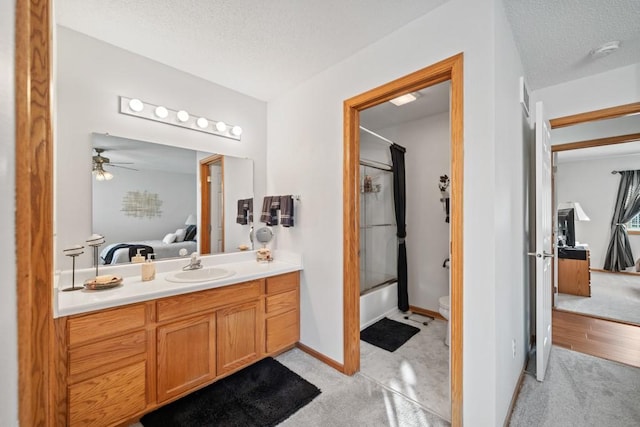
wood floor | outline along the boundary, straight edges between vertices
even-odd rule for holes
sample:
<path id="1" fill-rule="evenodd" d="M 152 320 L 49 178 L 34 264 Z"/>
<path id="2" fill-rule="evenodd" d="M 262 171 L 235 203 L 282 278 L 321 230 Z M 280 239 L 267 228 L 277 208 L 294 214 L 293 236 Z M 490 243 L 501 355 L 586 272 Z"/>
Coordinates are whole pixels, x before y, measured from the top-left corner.
<path id="1" fill-rule="evenodd" d="M 640 367 L 640 327 L 632 325 L 554 309 L 552 317 L 553 333 L 553 344 L 580 352 L 633 366 Z"/>

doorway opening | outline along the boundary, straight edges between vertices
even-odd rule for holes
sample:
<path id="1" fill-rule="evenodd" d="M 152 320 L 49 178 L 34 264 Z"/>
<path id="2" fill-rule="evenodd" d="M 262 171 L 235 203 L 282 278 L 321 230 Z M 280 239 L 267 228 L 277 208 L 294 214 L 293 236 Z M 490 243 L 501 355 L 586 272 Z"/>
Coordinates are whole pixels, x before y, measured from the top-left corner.
<path id="1" fill-rule="evenodd" d="M 552 130 L 554 162 L 554 200 L 553 219 L 558 223 L 558 212 L 571 210 L 570 227 L 564 224 L 557 224 L 558 233 L 553 238 L 556 249 L 556 273 L 553 288 L 555 294 L 553 313 L 553 338 L 554 344 L 592 355 L 640 367 L 637 356 L 633 356 L 636 349 L 628 346 L 640 336 L 640 318 L 636 317 L 637 308 L 615 303 L 618 289 L 623 289 L 627 278 L 632 281 L 640 278 L 632 274 L 614 273 L 603 270 L 619 176 L 611 173 L 617 170 L 636 169 L 632 154 L 640 151 L 640 131 L 636 114 L 640 113 L 640 103 L 634 103 L 554 119 L 550 121 Z M 592 334 L 595 329 L 601 330 L 603 334 Z M 625 303 L 633 302 L 625 297 Z M 630 239 L 640 239 L 630 235 Z"/>
<path id="2" fill-rule="evenodd" d="M 462 337 L 463 301 L 463 73 L 463 53 L 452 57 L 344 101 L 344 165 L 343 188 L 344 265 L 343 274 L 344 358 L 344 373 L 351 375 L 360 370 L 360 163 L 360 112 L 400 96 L 447 81 L 451 83 L 450 127 L 451 180 L 450 201 L 450 270 L 451 278 L 450 307 L 450 326 L 451 416 L 452 425 L 462 425 L 462 358 L 463 342 Z"/>
<path id="3" fill-rule="evenodd" d="M 201 254 L 210 254 L 223 253 L 225 249 L 224 230 L 224 200 L 223 196 L 224 184 L 224 156 L 220 155 L 213 155 L 201 160 L 200 163 L 200 190 L 201 210 L 199 231 L 200 251 Z"/>

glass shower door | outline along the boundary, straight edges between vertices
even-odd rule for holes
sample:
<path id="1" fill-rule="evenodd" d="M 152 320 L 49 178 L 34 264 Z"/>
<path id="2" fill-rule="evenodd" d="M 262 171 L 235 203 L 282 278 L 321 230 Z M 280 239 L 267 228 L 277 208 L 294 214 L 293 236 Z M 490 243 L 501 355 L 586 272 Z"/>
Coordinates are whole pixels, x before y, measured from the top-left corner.
<path id="1" fill-rule="evenodd" d="M 391 171 L 361 164 L 360 169 L 361 184 L 360 193 L 360 294 L 365 293 L 376 287 L 395 281 L 397 276 L 397 231 L 395 219 L 393 193 L 393 175 Z"/>

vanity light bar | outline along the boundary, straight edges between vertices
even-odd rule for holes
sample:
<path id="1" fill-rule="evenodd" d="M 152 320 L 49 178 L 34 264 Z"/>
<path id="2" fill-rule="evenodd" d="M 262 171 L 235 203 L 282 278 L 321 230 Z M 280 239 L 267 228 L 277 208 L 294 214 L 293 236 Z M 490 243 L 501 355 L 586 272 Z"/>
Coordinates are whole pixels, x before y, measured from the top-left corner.
<path id="1" fill-rule="evenodd" d="M 139 117 L 180 127 L 220 136 L 240 141 L 242 133 L 242 127 L 228 124 L 222 121 L 217 121 L 197 116 L 193 116 L 184 110 L 175 110 L 162 106 L 147 103 L 136 98 L 131 98 L 120 95 L 120 106 L 119 113 Z"/>

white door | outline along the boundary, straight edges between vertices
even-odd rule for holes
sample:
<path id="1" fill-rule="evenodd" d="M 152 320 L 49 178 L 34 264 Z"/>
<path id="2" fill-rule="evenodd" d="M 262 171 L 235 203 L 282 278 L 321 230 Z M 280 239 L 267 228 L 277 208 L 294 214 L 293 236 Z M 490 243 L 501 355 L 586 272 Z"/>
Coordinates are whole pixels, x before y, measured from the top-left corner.
<path id="1" fill-rule="evenodd" d="M 550 136 L 550 126 L 544 115 L 542 102 L 537 102 L 536 107 L 535 141 L 536 179 L 536 248 L 535 252 L 536 260 L 536 377 L 538 381 L 543 381 L 548 363 L 550 354 L 552 339 L 551 321 L 552 303 L 552 260 L 553 256 L 552 237 L 552 197 L 551 184 L 552 170 Z"/>

